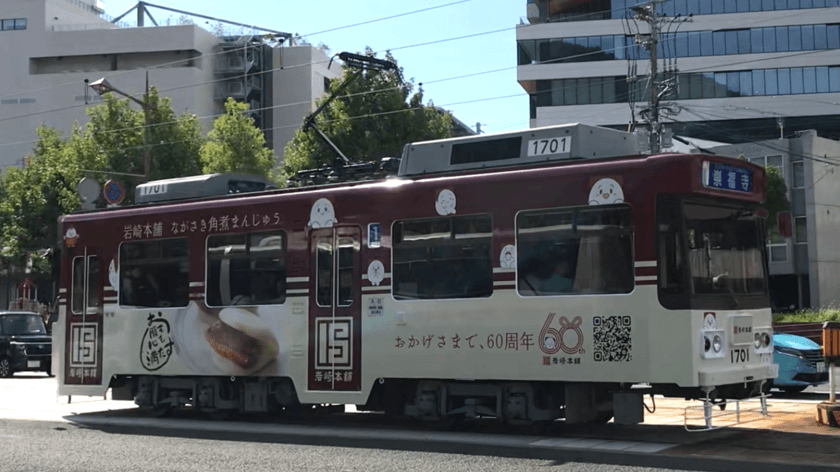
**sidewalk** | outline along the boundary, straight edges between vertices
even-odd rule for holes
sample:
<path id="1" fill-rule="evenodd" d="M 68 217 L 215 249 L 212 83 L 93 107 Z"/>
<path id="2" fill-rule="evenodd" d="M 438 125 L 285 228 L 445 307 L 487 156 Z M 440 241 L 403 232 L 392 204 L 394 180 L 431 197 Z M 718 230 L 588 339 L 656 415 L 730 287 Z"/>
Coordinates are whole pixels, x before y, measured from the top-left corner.
<path id="1" fill-rule="evenodd" d="M 737 414 L 733 403 L 722 411 L 715 407 L 715 426 L 733 424 L 736 415 L 740 416 L 741 424 L 710 431 L 692 432 L 685 429 L 685 414 L 688 407 L 689 426 L 704 426 L 701 403 L 655 397 L 655 413 L 645 413 L 645 423 L 637 426 L 605 425 L 565 425 L 561 422 L 545 435 L 515 434 L 477 429 L 473 431 L 448 431 L 351 425 L 337 421 L 306 423 L 255 420 L 216 422 L 196 417 L 150 418 L 140 413 L 123 411 L 137 408 L 131 401 L 116 401 L 99 397 L 56 397 L 56 379 L 18 375 L 11 379 L 0 379 L 0 421 L 10 419 L 67 422 L 114 433 L 198 437 L 230 439 L 247 436 L 254 440 L 283 443 L 329 445 L 348 447 L 375 447 L 410 451 L 449 452 L 667 468 L 764 472 L 800 470 L 817 471 L 840 470 L 840 430 L 816 424 L 815 413 L 820 396 L 812 396 L 813 400 L 770 398 L 768 402 L 770 417 L 765 418 L 757 412 L 758 402 L 743 402 Z M 649 396 L 645 404 L 654 409 Z"/>

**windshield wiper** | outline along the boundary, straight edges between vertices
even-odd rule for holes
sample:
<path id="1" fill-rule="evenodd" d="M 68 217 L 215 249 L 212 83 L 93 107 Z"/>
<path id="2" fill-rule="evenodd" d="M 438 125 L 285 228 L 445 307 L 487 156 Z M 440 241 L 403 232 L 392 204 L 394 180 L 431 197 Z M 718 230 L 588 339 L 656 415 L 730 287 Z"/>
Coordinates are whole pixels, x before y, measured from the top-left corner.
<path id="1" fill-rule="evenodd" d="M 728 272 L 723 272 L 725 273 L 712 277 L 713 287 L 720 287 L 724 283 L 725 283 L 727 289 L 732 299 L 732 304 L 733 308 L 737 308 L 739 306 L 739 302 L 734 294 L 734 292 L 730 283 L 725 282 L 721 282 L 723 279 L 728 277 Z"/>

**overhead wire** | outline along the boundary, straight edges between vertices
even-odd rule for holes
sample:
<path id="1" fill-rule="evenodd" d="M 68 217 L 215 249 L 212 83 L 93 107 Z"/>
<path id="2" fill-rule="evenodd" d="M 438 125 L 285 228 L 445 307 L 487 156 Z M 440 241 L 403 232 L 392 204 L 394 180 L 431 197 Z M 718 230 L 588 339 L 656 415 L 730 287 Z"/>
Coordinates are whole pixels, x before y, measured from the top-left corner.
<path id="1" fill-rule="evenodd" d="M 141 69 L 135 69 L 112 73 L 107 76 L 110 78 L 140 72 L 166 68 L 180 64 L 192 62 L 198 59 L 210 58 L 216 56 L 229 54 L 236 51 L 236 48 L 229 50 L 225 50 L 208 54 L 204 54 L 200 57 L 194 58 L 181 59 L 151 66 Z M 458 1 L 403 13 L 386 17 L 370 20 L 363 22 L 337 27 L 322 31 L 310 33 L 300 36 L 303 37 L 313 36 L 327 32 L 331 32 L 380 21 L 416 14 L 435 9 L 437 9 L 471 1 L 472 0 L 458 0 Z M 72 85 L 78 85 L 78 81 L 73 81 L 40 88 L 14 92 L 0 95 L 1 98 L 21 95 L 38 91 L 48 90 L 60 87 Z M 274 35 L 268 34 L 251 35 L 253 36 L 265 37 Z M 241 50 L 246 50 L 249 46 L 246 44 Z M 320 63 L 324 61 L 310 63 L 310 65 Z M 253 26 L 252 30 L 260 31 Z"/>
<path id="2" fill-rule="evenodd" d="M 477 36 L 496 33 L 510 30 L 516 28 L 505 28 L 503 29 L 445 39 L 388 49 L 386 51 L 422 46 L 444 42 L 469 38 Z M 514 67 L 498 69 L 442 79 L 435 81 L 430 81 L 420 82 L 420 85 L 451 80 L 478 75 L 512 69 L 519 66 L 512 66 Z M 175 90 L 188 87 L 215 83 L 216 82 L 236 79 L 242 77 L 230 77 L 221 79 L 165 89 L 158 91 L 161 92 Z M 483 101 L 501 99 L 529 95 L 527 94 L 515 94 L 498 97 L 492 97 L 449 104 L 447 105 L 453 105 Z M 314 61 L 311 63 L 277 68 L 252 74 L 247 74 L 244 76 L 251 76 L 283 69 L 289 69 L 297 67 L 303 67 L 327 61 Z M 7 121 L 11 119 L 20 118 L 31 116 L 38 114 L 60 111 L 86 105 L 78 105 L 52 110 L 2 119 L 0 121 Z M 309 102 L 298 102 L 300 103 L 285 104 L 274 107 L 265 107 L 259 110 L 289 106 L 295 106 Z M 815 51 L 805 51 L 783 56 L 790 57 L 823 51 L 817 50 Z M 566 61 L 576 56 L 560 58 L 555 60 L 543 61 L 539 63 L 542 64 L 565 60 Z M 759 62 L 763 60 L 772 60 L 770 59 L 760 59 L 752 61 L 745 61 L 738 63 L 733 63 L 721 66 L 737 65 L 742 63 Z M 433 8 L 439 8 L 464 2 L 469 0 L 463 0 L 461 1 L 435 7 Z M 578 55 L 580 57 L 603 52 L 599 50 L 591 53 L 586 53 Z M 428 10 L 424 9 L 399 15 L 397 16 L 403 16 Z M 628 87 L 632 103 L 633 94 L 635 87 Z M 0 144 L 0 146 L 14 144 L 24 144 L 25 142 Z M 216 115 L 210 115 L 201 118 L 205 119 L 211 117 L 221 116 L 221 114 Z M 159 126 L 166 123 L 158 123 L 150 126 Z M 624 19 L 629 28 L 629 24 L 625 15 Z M 594 13 L 580 15 L 581 17 L 594 14 Z M 163 66 L 159 65 L 148 69 L 152 69 Z M 230 51 L 226 51 L 218 54 L 230 53 Z M 137 72 L 135 71 L 125 71 L 124 73 Z M 356 26 L 357 24 L 345 26 L 348 27 Z M 607 10 L 610 11 L 616 11 L 620 9 Z M 626 44 L 620 48 L 627 48 Z M 696 70 L 709 70 L 707 68 Z M 548 91 L 555 91 L 558 89 L 552 89 Z M 624 8 L 625 12 L 630 8 Z M 319 34 L 317 33 L 311 33 L 310 35 Z M 380 19 L 370 21 L 380 21 Z M 186 60 L 196 60 L 194 58 Z M 184 61 L 174 61 L 175 63 Z M 568 87 L 560 87 L 564 89 Z"/>
<path id="3" fill-rule="evenodd" d="M 475 73 L 430 80 L 419 82 L 419 86 L 472 77 L 480 75 L 498 72 L 517 68 L 518 66 L 506 67 L 508 68 L 494 69 Z M 176 123 L 177 119 L 171 121 L 117 128 L 105 132 L 110 133 L 122 132 L 145 128 L 152 128 Z M 257 111 L 262 111 L 308 104 L 311 102 L 307 101 L 296 102 L 264 107 L 247 110 L 250 112 Z M 529 96 L 525 91 L 523 93 L 498 97 L 483 98 L 475 101 L 458 102 L 450 104 L 440 105 L 446 106 L 521 96 Z M 388 88 L 359 92 L 352 94 L 345 95 L 345 97 L 351 97 L 364 95 L 402 88 L 402 85 Z M 590 56 L 599 53 L 603 51 L 594 51 L 560 59 L 554 59 L 539 63 L 545 64 L 572 58 Z M 35 139 L 33 140 L 16 142 L 14 143 L 0 143 L 0 147 L 10 145 L 18 145 L 37 142 L 39 140 Z M 204 115 L 196 118 L 202 120 L 223 116 L 226 113 L 217 113 L 219 114 Z M 569 86 L 552 88 L 545 92 L 560 91 L 569 88 Z M 181 87 L 175 87 L 161 90 L 157 92 L 170 91 Z M 0 122 L 11 119 L 12 118 L 0 119 Z M 78 107 L 78 105 L 64 108 L 65 109 Z M 615 50 L 627 47 L 622 45 L 620 48 L 614 48 Z"/>
<path id="4" fill-rule="evenodd" d="M 840 160 L 835 161 L 814 155 L 796 152 L 781 146 L 771 140 L 765 140 L 757 141 L 744 134 L 717 126 L 711 121 L 697 113 L 687 110 L 685 110 L 704 121 L 694 122 L 685 122 L 673 119 L 670 120 L 680 123 L 709 128 L 724 136 L 728 135 L 738 137 L 739 144 L 756 144 L 778 152 L 782 152 L 802 158 L 837 166 L 840 165 Z"/>
<path id="5" fill-rule="evenodd" d="M 285 70 L 325 63 L 329 61 L 314 61 L 309 63 L 289 66 L 282 66 L 272 69 L 239 76 L 226 77 L 217 79 L 158 90 L 159 93 L 199 86 L 240 79 L 247 77 L 251 77 L 281 70 Z M 391 51 L 431 45 L 446 42 L 465 39 L 490 34 L 513 30 L 519 27 L 511 27 L 466 35 L 427 42 L 386 49 L 378 52 Z M 79 104 L 60 108 L 35 112 L 22 115 L 17 115 L 12 117 L 0 118 L 0 122 L 4 122 L 8 121 L 77 108 L 90 106 L 87 104 Z M 191 58 L 171 62 L 146 68 L 145 70 L 152 70 L 198 59 L 199 58 Z M 612 9 L 573 16 L 569 19 L 577 19 L 596 14 L 618 11 L 623 9 Z M 137 70 L 131 70 L 107 75 L 111 78 L 125 74 L 137 72 Z M 77 82 L 67 82 L 69 83 L 34 90 L 44 90 L 66 85 L 77 85 Z M 470 0 L 463 0 L 434 7 L 437 8 L 463 3 Z M 231 54 L 230 50 L 211 54 L 201 57 L 210 57 L 222 54 Z M 411 14 L 419 13 L 432 8 L 428 8 L 402 14 L 396 16 L 404 16 Z M 355 26 L 359 24 L 354 24 L 332 29 L 332 31 Z M 145 93 L 128 95 L 133 98 L 142 97 Z M 598 53 L 598 51 L 582 54 L 581 56 Z M 17 92 L 13 95 L 18 95 L 28 93 L 27 92 Z M 322 33 L 320 32 L 307 34 L 310 36 Z M 489 72 L 496 72 L 504 69 L 497 69 Z M 425 81 L 426 85 L 434 82 L 432 81 Z M 383 19 L 377 19 L 370 22 L 379 21 Z M 243 50 L 248 48 L 247 43 Z M 514 65 L 511 69 L 518 67 Z M 629 10 L 629 7 L 622 10 Z M 470 75 L 479 75 L 480 73 Z"/>

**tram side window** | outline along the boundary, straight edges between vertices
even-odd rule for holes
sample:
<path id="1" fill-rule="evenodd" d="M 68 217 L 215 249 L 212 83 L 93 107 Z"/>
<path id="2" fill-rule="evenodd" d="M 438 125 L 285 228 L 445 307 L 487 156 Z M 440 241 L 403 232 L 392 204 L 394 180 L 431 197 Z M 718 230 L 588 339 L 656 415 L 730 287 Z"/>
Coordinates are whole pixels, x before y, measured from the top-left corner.
<path id="1" fill-rule="evenodd" d="M 286 296 L 286 238 L 284 232 L 263 232 L 217 235 L 208 237 L 207 248 L 207 276 L 206 285 L 207 305 L 212 306 L 222 306 L 243 305 L 248 306 L 284 304 Z"/>
<path id="2" fill-rule="evenodd" d="M 439 218 L 396 221 L 393 227 L 393 296 L 397 299 L 456 299 L 489 297 L 493 293 L 492 220 L 488 214 Z"/>
<path id="3" fill-rule="evenodd" d="M 562 208 L 520 212 L 516 219 L 518 263 L 518 293 L 523 296 L 549 296 L 583 294 L 614 294 L 631 292 L 634 287 L 634 268 L 632 247 L 633 233 L 630 205 L 611 205 L 599 207 Z"/>
<path id="4" fill-rule="evenodd" d="M 119 297 L 121 306 L 144 307 L 186 307 L 189 301 L 189 249 L 186 237 L 160 240 L 123 243 L 120 247 L 120 284 Z"/>
<path id="5" fill-rule="evenodd" d="M 87 256 L 87 270 L 85 267 L 85 256 L 74 257 L 72 267 L 73 271 L 72 276 L 73 283 L 72 288 L 72 296 L 71 311 L 76 314 L 81 314 L 86 311 L 99 306 L 99 266 L 97 256 Z M 84 290 L 87 285 L 87 291 Z"/>

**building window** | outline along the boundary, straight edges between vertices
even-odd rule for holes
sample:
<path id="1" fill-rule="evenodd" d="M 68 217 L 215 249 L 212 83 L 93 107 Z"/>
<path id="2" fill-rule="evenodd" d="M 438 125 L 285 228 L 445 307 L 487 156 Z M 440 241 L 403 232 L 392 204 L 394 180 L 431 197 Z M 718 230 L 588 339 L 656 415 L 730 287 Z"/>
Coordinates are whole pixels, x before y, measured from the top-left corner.
<path id="1" fill-rule="evenodd" d="M 768 252 L 770 255 L 770 262 L 788 262 L 787 251 L 788 245 L 786 239 L 777 232 L 779 231 L 774 231 L 769 235 L 768 242 Z"/>
<path id="2" fill-rule="evenodd" d="M 119 250 L 119 267 L 120 279 L 119 300 L 121 306 L 140 307 L 186 307 L 189 301 L 189 250 L 186 237 L 161 240 L 122 243 Z"/>
<path id="3" fill-rule="evenodd" d="M 805 216 L 805 185 L 804 162 L 799 161 L 792 163 L 792 180 L 791 184 L 792 190 L 792 212 L 794 216 L 794 235 L 796 244 L 807 244 L 807 220 Z"/>
<path id="4" fill-rule="evenodd" d="M 490 215 L 472 215 L 440 218 L 396 221 L 393 225 L 393 297 L 400 300 L 423 299 L 458 299 L 491 297 L 493 290 L 492 221 Z"/>
<path id="5" fill-rule="evenodd" d="M 208 306 L 225 306 L 238 305 L 251 306 L 281 304 L 285 302 L 286 293 L 285 234 L 281 232 L 262 232 L 218 235 L 207 237 L 207 273 L 206 290 Z"/>
<path id="6" fill-rule="evenodd" d="M 516 225 L 518 274 L 517 289 L 521 296 L 550 296 L 584 294 L 615 294 L 632 292 L 634 285 L 634 270 L 632 246 L 633 234 L 630 206 L 625 204 L 594 207 L 562 208 L 521 212 L 516 216 Z"/>
<path id="7" fill-rule="evenodd" d="M 765 69 L 727 72 L 682 74 L 677 75 L 678 91 L 669 96 L 669 99 L 679 99 L 722 98 L 739 96 L 786 95 L 808 93 L 833 93 L 840 92 L 840 66 L 833 67 Z M 571 105 L 583 105 L 603 103 L 627 103 L 630 96 L 637 100 L 649 96 L 645 90 L 646 82 L 637 80 L 628 85 L 627 78 L 623 76 L 618 77 L 598 77 L 577 79 L 541 80 L 536 81 L 536 90 L 534 94 L 537 107 Z"/>
<path id="8" fill-rule="evenodd" d="M 6 19 L 0 20 L 0 25 L 3 31 L 14 30 L 26 30 L 26 19 L 18 19 Z"/>
<path id="9" fill-rule="evenodd" d="M 788 258 L 788 247 L 787 240 L 777 231 L 772 231 L 769 236 L 767 243 L 770 262 L 787 262 Z M 777 168 L 784 179 L 785 174 L 782 155 L 770 155 L 772 156 L 753 157 L 748 159 L 750 162 L 763 167 L 772 167 Z"/>
<path id="10" fill-rule="evenodd" d="M 795 234 L 795 240 L 796 244 L 807 244 L 807 221 L 805 217 L 797 217 L 794 222 L 795 226 L 794 230 Z"/>

